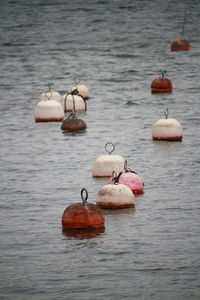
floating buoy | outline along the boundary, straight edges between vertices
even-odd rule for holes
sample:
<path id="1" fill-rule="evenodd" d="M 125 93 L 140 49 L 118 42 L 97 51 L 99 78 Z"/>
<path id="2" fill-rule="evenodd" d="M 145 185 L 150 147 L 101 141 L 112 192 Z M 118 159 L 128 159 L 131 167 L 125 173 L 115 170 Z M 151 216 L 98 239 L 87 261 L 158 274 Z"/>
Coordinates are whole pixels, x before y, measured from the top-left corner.
<path id="1" fill-rule="evenodd" d="M 134 170 L 133 172 L 130 168 L 127 168 L 127 160 L 125 160 L 124 166 L 124 170 L 118 174 L 117 179 L 118 184 L 119 183 L 127 185 L 132 191 L 135 194 L 143 194 L 144 190 L 144 184 L 142 180 L 137 174 Z M 114 181 L 113 178 L 111 178 L 108 183 L 113 184 L 116 180 L 116 178 Z"/>
<path id="2" fill-rule="evenodd" d="M 38 103 L 34 111 L 35 122 L 53 122 L 62 121 L 64 117 L 64 112 L 61 104 L 58 102 L 54 100 L 43 100 L 39 102 Z"/>
<path id="3" fill-rule="evenodd" d="M 86 129 L 87 127 L 86 123 L 83 120 L 76 117 L 75 113 L 71 113 L 65 120 L 63 120 L 61 127 L 62 130 L 64 131 L 73 132 L 78 131 L 82 131 Z"/>
<path id="4" fill-rule="evenodd" d="M 176 38 L 175 40 L 171 42 L 171 51 L 189 51 L 190 49 L 190 44 L 188 40 L 183 37 L 184 35 L 184 31 L 186 20 L 187 11 L 185 10 L 183 22 L 182 29 L 181 37 Z"/>
<path id="5" fill-rule="evenodd" d="M 84 187 L 81 191 L 81 195 L 82 203 L 78 203 L 72 204 L 66 208 L 62 216 L 62 220 L 61 220 L 63 228 L 78 228 L 76 229 L 85 228 L 95 228 L 104 227 L 104 223 L 105 219 L 103 214 L 99 207 L 96 205 L 91 203 L 87 203 L 88 196 L 88 192 Z"/>
<path id="6" fill-rule="evenodd" d="M 70 93 L 71 93 L 71 89 L 72 91 L 75 87 L 78 91 L 79 95 L 81 95 L 83 99 L 87 100 L 89 97 L 90 97 L 88 88 L 83 84 L 78 84 L 75 86 L 73 86 L 69 88 L 67 92 Z"/>
<path id="7" fill-rule="evenodd" d="M 62 98 L 61 94 L 56 91 L 55 91 L 51 89 L 51 85 L 49 83 L 48 87 L 49 85 L 49 90 L 44 92 L 40 94 L 39 99 L 39 101 L 45 100 L 49 99 L 47 100 L 54 100 L 59 102 L 60 103 L 62 102 Z"/>
<path id="8" fill-rule="evenodd" d="M 173 42 L 172 40 L 171 47 L 171 51 L 189 51 L 190 49 L 190 44 L 188 40 L 184 38 L 180 37 L 176 38 Z"/>
<path id="9" fill-rule="evenodd" d="M 154 93 L 171 93 L 173 89 L 172 83 L 171 82 L 168 78 L 164 77 L 166 73 L 166 71 L 165 70 L 161 71 L 162 73 L 162 77 L 158 77 L 153 80 L 151 84 L 151 92 Z"/>
<path id="10" fill-rule="evenodd" d="M 175 119 L 168 119 L 168 109 L 166 109 L 165 114 L 166 118 L 165 119 L 161 119 L 154 123 L 152 127 L 152 136 L 153 140 L 168 141 L 182 141 L 183 134 L 183 130 L 181 124 Z"/>
<path id="11" fill-rule="evenodd" d="M 105 147 L 106 151 L 110 154 L 102 155 L 97 158 L 92 168 L 92 173 L 93 177 L 108 177 L 112 176 L 112 173 L 114 169 L 118 173 L 123 170 L 124 162 L 125 161 L 124 158 L 118 155 L 111 155 L 115 148 L 114 144 L 110 142 L 106 143 Z M 109 152 L 108 148 L 110 144 L 112 148 Z"/>
<path id="12" fill-rule="evenodd" d="M 102 187 L 100 191 L 98 192 L 96 200 L 96 203 L 100 208 L 113 209 L 123 208 L 134 207 L 135 205 L 134 199 L 134 195 L 130 188 L 127 185 L 118 183 L 116 173 L 117 172 L 113 171 L 113 178 L 114 184 L 108 184 Z"/>
<path id="13" fill-rule="evenodd" d="M 65 94 L 63 97 L 63 104 L 64 112 L 70 112 L 74 110 L 77 111 L 86 111 L 87 109 L 86 101 L 83 98 L 83 97 L 78 94 L 78 90 L 76 89 L 72 89 L 70 93 Z"/>

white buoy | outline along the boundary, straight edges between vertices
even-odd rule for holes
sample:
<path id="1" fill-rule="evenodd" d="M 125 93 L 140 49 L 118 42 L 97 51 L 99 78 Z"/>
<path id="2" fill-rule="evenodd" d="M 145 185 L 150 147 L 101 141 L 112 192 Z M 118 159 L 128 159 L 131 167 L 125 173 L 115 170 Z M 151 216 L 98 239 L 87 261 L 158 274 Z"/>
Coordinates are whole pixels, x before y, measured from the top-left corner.
<path id="1" fill-rule="evenodd" d="M 115 182 L 114 184 L 108 184 L 102 187 L 98 193 L 96 199 L 96 203 L 100 208 L 115 209 L 122 208 L 126 208 L 135 206 L 134 197 L 134 195 L 130 188 L 126 185 Z"/>
<path id="2" fill-rule="evenodd" d="M 170 141 L 181 141 L 183 136 L 183 130 L 181 124 L 175 119 L 168 119 L 168 109 L 166 109 L 165 114 L 166 118 L 165 119 L 161 119 L 154 123 L 152 127 L 152 136 L 153 140 Z"/>
<path id="3" fill-rule="evenodd" d="M 53 122 L 62 121 L 64 117 L 64 113 L 62 105 L 58 102 L 54 100 L 41 100 L 37 105 L 34 111 L 34 115 L 36 123 L 37 122 Z"/>
<path id="4" fill-rule="evenodd" d="M 108 177 L 112 176 L 113 169 L 114 170 L 118 173 L 123 170 L 124 164 L 125 159 L 121 156 L 117 155 L 111 155 L 112 152 L 114 151 L 115 147 L 111 142 L 107 142 L 105 146 L 106 151 L 110 154 L 104 155 L 101 155 L 101 156 L 97 158 L 92 168 L 92 173 L 93 177 Z M 112 145 L 112 147 L 113 147 L 111 151 L 108 151 L 108 145 Z"/>
<path id="5" fill-rule="evenodd" d="M 39 97 L 39 101 L 46 100 L 54 100 L 59 102 L 60 103 L 62 102 L 62 98 L 61 94 L 56 91 L 52 90 L 50 84 L 49 85 L 49 90 L 47 91 L 42 92 Z"/>
<path id="6" fill-rule="evenodd" d="M 86 100 L 90 97 L 88 88 L 83 84 L 79 84 L 74 86 L 73 86 L 68 89 L 67 92 L 70 93 L 71 93 L 71 92 L 75 87 L 78 91 L 79 95 L 80 95 Z"/>
<path id="7" fill-rule="evenodd" d="M 78 96 L 78 91 L 77 89 L 73 89 L 71 92 L 64 95 L 62 100 L 62 104 L 64 111 L 64 112 L 81 111 L 86 111 L 87 109 L 86 101 L 79 95 Z"/>

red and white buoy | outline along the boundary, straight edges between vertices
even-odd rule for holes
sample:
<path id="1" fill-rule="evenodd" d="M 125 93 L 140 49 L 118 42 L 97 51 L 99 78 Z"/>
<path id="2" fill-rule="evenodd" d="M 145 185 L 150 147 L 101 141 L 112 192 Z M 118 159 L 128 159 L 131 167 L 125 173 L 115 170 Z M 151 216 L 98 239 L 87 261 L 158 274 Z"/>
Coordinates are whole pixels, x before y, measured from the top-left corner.
<path id="1" fill-rule="evenodd" d="M 72 89 L 70 93 L 65 94 L 63 97 L 62 103 L 64 111 L 64 112 L 81 111 L 86 111 L 87 109 L 86 101 L 83 98 L 83 97 L 78 94 L 78 90 L 76 89 Z"/>
<path id="2" fill-rule="evenodd" d="M 124 170 L 118 174 L 117 178 L 117 182 L 123 184 L 127 185 L 132 191 L 135 194 L 143 194 L 144 190 L 144 184 L 142 180 L 137 174 L 137 173 L 133 171 L 129 168 L 127 168 L 127 160 L 125 160 L 124 166 Z M 113 176 L 109 181 L 108 183 L 113 184 L 115 183 L 116 179 L 114 181 Z"/>
<path id="3" fill-rule="evenodd" d="M 97 196 L 96 200 L 96 204 L 101 208 L 110 209 L 114 209 L 123 208 L 134 207 L 135 205 L 134 199 L 134 195 L 130 188 L 127 185 L 118 183 L 116 179 L 117 177 L 113 175 L 114 184 L 108 184 L 102 187 L 98 193 Z M 113 174 L 116 174 L 114 170 Z"/>
<path id="4" fill-rule="evenodd" d="M 35 122 L 53 122 L 62 121 L 64 117 L 64 113 L 62 105 L 58 102 L 54 100 L 41 100 L 37 105 L 34 111 L 34 114 Z"/>
<path id="5" fill-rule="evenodd" d="M 175 119 L 168 119 L 168 109 L 166 109 L 165 114 L 166 118 L 165 119 L 161 119 L 155 122 L 152 127 L 152 136 L 153 140 L 168 141 L 182 141 L 183 134 L 183 130 L 181 124 Z"/>
<path id="6" fill-rule="evenodd" d="M 67 91 L 68 93 L 72 93 L 71 92 L 75 87 L 78 91 L 79 95 L 81 95 L 83 99 L 87 100 L 90 96 L 89 93 L 89 91 L 86 85 L 82 84 L 77 84 L 77 85 L 70 87 Z"/>
<path id="7" fill-rule="evenodd" d="M 162 77 L 158 77 L 153 80 L 151 84 L 151 92 L 154 93 L 171 93 L 173 89 L 173 87 L 171 82 L 168 78 L 164 77 L 166 73 L 166 72 L 164 69 L 162 72 Z"/>
<path id="8" fill-rule="evenodd" d="M 108 177 L 112 176 L 112 173 L 114 169 L 117 173 L 118 173 L 123 170 L 124 165 L 124 161 L 125 161 L 123 157 L 119 155 L 111 155 L 115 148 L 114 144 L 110 142 L 108 142 L 107 144 L 106 142 L 105 148 L 106 150 L 109 154 L 99 156 L 96 160 L 92 168 L 92 173 L 93 177 Z M 109 145 L 113 146 L 112 147 L 111 151 L 108 150 Z"/>
<path id="9" fill-rule="evenodd" d="M 88 196 L 88 192 L 84 187 L 81 191 L 81 195 L 82 203 L 76 203 L 72 204 L 66 208 L 62 216 L 62 220 L 61 220 L 63 228 L 81 229 L 90 228 L 98 228 L 102 227 L 104 228 L 105 219 L 103 214 L 100 208 L 96 205 L 91 203 L 87 203 Z M 84 197 L 84 193 L 85 191 L 85 195 Z"/>

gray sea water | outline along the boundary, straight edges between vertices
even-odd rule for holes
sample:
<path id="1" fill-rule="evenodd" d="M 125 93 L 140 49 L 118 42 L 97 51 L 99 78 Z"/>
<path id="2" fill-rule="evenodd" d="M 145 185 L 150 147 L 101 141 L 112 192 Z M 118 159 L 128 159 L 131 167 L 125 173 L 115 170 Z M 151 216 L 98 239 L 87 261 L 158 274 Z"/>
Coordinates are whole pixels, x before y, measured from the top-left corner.
<path id="1" fill-rule="evenodd" d="M 0 188 L 0 299 L 10 300 L 101 299 L 170 299 L 181 300 L 200 299 L 199 220 L 199 169 L 200 165 L 199 108 L 200 87 L 199 82 L 200 58 L 199 50 L 200 2 L 196 1 L 100 0 L 71 1 L 57 0 L 2 0 L 0 11 L 0 139 L 0 171 L 1 175 Z M 84 186 L 89 192 L 88 202 L 95 203 L 98 191 L 107 183 L 107 179 L 93 179 L 92 166 L 96 158 L 106 153 L 104 146 L 108 141 L 115 144 L 115 153 L 127 159 L 129 167 L 137 172 L 145 184 L 144 194 L 136 198 L 136 208 L 105 212 L 105 231 L 85 235 L 62 232 L 61 221 L 62 213 L 69 204 L 81 201 L 80 191 Z M 61 123 L 35 123 L 33 112 L 37 104 L 39 96 L 51 83 L 53 89 L 63 94 L 77 79 L 88 87 L 91 96 L 87 103 L 88 110 L 78 115 L 87 123 L 87 130 L 80 134 L 63 134 L 60 128 Z M 156 142 L 151 139 L 151 125 L 163 117 L 166 106 L 169 110 L 169 117 L 177 119 L 183 127 L 183 142 Z M 173 94 L 151 94 L 150 87 L 152 80 L 160 75 L 160 69 L 165 69 L 174 87 Z M 181 34 L 185 8 L 187 12 L 184 36 L 190 40 L 191 50 L 187 52 L 170 52 L 170 42 Z"/>

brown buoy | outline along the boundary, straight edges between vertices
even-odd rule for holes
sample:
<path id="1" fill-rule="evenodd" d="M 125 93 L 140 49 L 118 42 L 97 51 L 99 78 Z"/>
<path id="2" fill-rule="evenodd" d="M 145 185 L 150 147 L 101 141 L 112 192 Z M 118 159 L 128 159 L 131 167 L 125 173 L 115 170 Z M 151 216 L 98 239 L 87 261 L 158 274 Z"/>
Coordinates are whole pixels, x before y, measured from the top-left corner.
<path id="1" fill-rule="evenodd" d="M 65 131 L 69 132 L 84 131 L 87 127 L 86 123 L 81 119 L 78 119 L 75 114 L 76 113 L 71 113 L 68 117 L 67 119 L 63 120 L 61 127 L 62 130 Z"/>
<path id="2" fill-rule="evenodd" d="M 151 92 L 154 93 L 171 93 L 173 89 L 172 83 L 171 82 L 168 78 L 164 77 L 166 73 L 166 70 L 162 70 L 161 73 L 162 73 L 162 77 L 158 77 L 153 80 L 151 84 Z"/>
<path id="3" fill-rule="evenodd" d="M 72 204 L 66 208 L 62 216 L 62 224 L 63 228 L 78 228 L 76 229 L 85 228 L 98 228 L 103 227 L 104 229 L 104 223 L 105 219 L 103 214 L 100 208 L 96 205 L 91 203 L 87 203 L 88 196 L 88 192 L 84 187 L 81 191 L 81 195 L 82 203 L 76 203 Z"/>
<path id="4" fill-rule="evenodd" d="M 73 102 L 73 112 L 69 115 L 67 119 L 63 120 L 61 127 L 62 130 L 64 131 L 73 132 L 80 131 L 84 131 L 87 127 L 86 123 L 81 119 L 77 118 L 75 112 L 75 106 L 74 95 L 72 92 Z"/>

